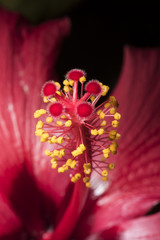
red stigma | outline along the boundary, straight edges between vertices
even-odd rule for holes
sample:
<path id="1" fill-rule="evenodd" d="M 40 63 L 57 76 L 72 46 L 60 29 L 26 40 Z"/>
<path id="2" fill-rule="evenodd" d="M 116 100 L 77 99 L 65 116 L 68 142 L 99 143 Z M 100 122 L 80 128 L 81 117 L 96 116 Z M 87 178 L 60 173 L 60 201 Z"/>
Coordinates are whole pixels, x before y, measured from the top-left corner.
<path id="1" fill-rule="evenodd" d="M 93 80 L 89 82 L 88 83 L 86 86 L 86 91 L 90 93 L 91 94 L 97 95 L 101 93 L 102 89 L 100 83 L 97 81 Z"/>
<path id="2" fill-rule="evenodd" d="M 54 103 L 49 106 L 49 111 L 52 116 L 57 117 L 61 115 L 63 110 L 63 105 L 60 103 Z"/>
<path id="3" fill-rule="evenodd" d="M 78 81 L 81 77 L 85 76 L 85 75 L 84 71 L 78 69 L 74 69 L 70 71 L 69 71 L 66 76 L 67 78 L 68 79 Z"/>
<path id="4" fill-rule="evenodd" d="M 78 117 L 86 118 L 84 117 L 89 117 L 92 113 L 93 112 L 93 108 L 92 105 L 91 105 L 88 103 L 82 103 L 78 105 L 77 108 L 77 114 L 80 116 Z"/>
<path id="5" fill-rule="evenodd" d="M 57 90 L 56 86 L 54 82 L 49 82 L 45 83 L 42 89 L 42 92 L 44 96 L 49 96 L 54 95 Z"/>

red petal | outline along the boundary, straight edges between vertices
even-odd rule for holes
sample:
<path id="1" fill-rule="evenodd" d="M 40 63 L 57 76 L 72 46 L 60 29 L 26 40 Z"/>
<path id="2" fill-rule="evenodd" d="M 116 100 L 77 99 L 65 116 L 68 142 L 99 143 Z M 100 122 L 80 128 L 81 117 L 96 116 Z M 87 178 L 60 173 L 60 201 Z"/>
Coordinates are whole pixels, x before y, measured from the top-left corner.
<path id="1" fill-rule="evenodd" d="M 31 183 L 36 176 L 39 182 L 43 181 L 45 175 L 46 181 L 43 185 L 46 191 L 52 191 L 57 183 L 49 181 L 53 179 L 55 171 L 50 172 L 51 175 L 48 179 L 48 167 L 49 163 L 46 158 L 47 165 L 42 159 L 44 145 L 39 143 L 39 139 L 34 134 L 36 122 L 33 117 L 34 110 L 40 108 L 41 100 L 40 92 L 44 81 L 49 79 L 52 70 L 53 77 L 57 77 L 54 69 L 60 46 L 63 39 L 69 30 L 69 22 L 67 18 L 60 20 L 45 23 L 36 28 L 28 26 L 18 15 L 8 13 L 0 9 L 0 27 L 1 31 L 0 44 L 0 70 L 1 74 L 0 85 L 0 127 L 1 131 L 0 138 L 0 149 L 1 153 L 0 168 L 0 178 L 2 191 L 9 197 L 11 202 L 21 218 L 26 223 L 27 221 L 30 228 L 34 228 L 34 224 L 32 221 L 36 222 L 37 227 L 42 225 L 41 213 L 41 201 L 38 200 L 40 195 L 36 185 Z M 61 187 L 50 194 L 57 200 L 61 199 Z M 63 183 L 62 188 L 66 188 Z M 35 200 L 36 203 L 34 207 Z"/>
<path id="2" fill-rule="evenodd" d="M 154 204 L 160 200 L 160 157 L 159 153 L 160 145 L 160 113 L 159 108 L 160 86 L 160 49 L 137 49 L 127 47 L 125 50 L 124 64 L 120 80 L 113 95 L 118 99 L 120 106 L 118 110 L 122 115 L 122 118 L 119 130 L 122 136 L 119 142 L 119 150 L 117 155 L 112 158 L 113 162 L 116 162 L 116 167 L 112 176 L 112 182 L 110 182 L 108 190 L 105 194 L 97 203 L 97 205 L 89 219 L 85 217 L 84 224 L 80 226 L 79 231 L 90 226 L 92 232 L 99 232 L 110 228 L 128 219 L 131 219 L 145 214 Z"/>
<path id="3" fill-rule="evenodd" d="M 21 225 L 20 221 L 14 212 L 9 205 L 8 201 L 5 198 L 5 197 L 0 194 L 0 237 L 7 235 L 14 231 L 16 231 L 20 229 Z"/>
<path id="4" fill-rule="evenodd" d="M 129 221 L 126 222 L 120 225 L 119 235 L 119 239 L 122 240 L 147 240 L 159 240 L 160 238 L 160 213 L 157 214 L 145 217 L 141 217 L 141 218 Z"/>
<path id="5" fill-rule="evenodd" d="M 145 49 L 125 48 L 125 57 L 123 69 L 119 83 L 114 93 L 118 100 L 120 105 L 119 111 L 121 112 L 122 116 L 121 124 L 119 130 L 122 136 L 119 145 L 119 155 L 117 155 L 117 167 L 115 173 L 114 179 L 109 192 L 113 192 L 119 189 L 126 192 L 131 191 L 142 191 L 146 193 L 152 193 L 153 195 L 160 191 L 160 158 L 159 154 L 160 144 L 160 117 L 159 104 L 160 82 L 159 80 L 160 76 L 160 49 Z"/>

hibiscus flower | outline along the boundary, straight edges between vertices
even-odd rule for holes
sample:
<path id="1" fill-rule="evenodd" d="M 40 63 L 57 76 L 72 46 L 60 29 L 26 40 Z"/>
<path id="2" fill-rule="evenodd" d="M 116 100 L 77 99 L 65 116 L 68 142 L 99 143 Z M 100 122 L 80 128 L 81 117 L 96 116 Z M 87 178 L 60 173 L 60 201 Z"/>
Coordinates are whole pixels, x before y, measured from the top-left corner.
<path id="1" fill-rule="evenodd" d="M 15 14 L 9 14 L 1 10 L 0 15 L 0 27 L 1 31 L 0 44 L 1 51 L 0 58 L 0 127 L 1 131 L 0 140 L 1 157 L 0 162 L 0 239 L 8 240 L 34 239 L 39 240 L 88 239 L 120 239 L 124 240 L 131 239 L 150 239 L 155 240 L 160 238 L 160 232 L 159 228 L 160 214 L 146 215 L 160 200 L 160 160 L 159 155 L 160 139 L 160 120 L 159 103 L 160 85 L 159 81 L 160 71 L 160 49 L 138 49 L 130 47 L 124 47 L 124 61 L 121 76 L 113 94 L 118 100 L 120 105 L 119 111 L 122 115 L 119 131 L 122 136 L 119 142 L 118 154 L 111 157 L 116 166 L 107 184 L 102 184 L 97 178 L 92 184 L 93 188 L 89 189 L 80 181 L 73 184 L 65 173 L 61 174 L 51 168 L 50 163 L 45 155 L 46 143 L 40 143 L 39 138 L 34 135 L 36 122 L 33 117 L 35 110 L 44 107 L 41 100 L 41 85 L 52 76 L 56 80 L 56 74 L 53 70 L 62 38 L 69 32 L 69 23 L 67 19 L 48 22 L 38 27 L 30 27 Z"/>

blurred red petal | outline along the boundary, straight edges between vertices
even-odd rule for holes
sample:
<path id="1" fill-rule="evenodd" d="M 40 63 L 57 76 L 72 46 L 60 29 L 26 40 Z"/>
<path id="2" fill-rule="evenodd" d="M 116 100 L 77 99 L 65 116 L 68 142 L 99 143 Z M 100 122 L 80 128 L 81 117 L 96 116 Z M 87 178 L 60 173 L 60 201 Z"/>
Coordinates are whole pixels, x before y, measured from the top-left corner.
<path id="1" fill-rule="evenodd" d="M 160 124 L 159 126 L 160 118 L 159 104 L 160 84 L 159 78 L 160 76 L 160 49 L 136 49 L 127 47 L 125 50 L 125 54 L 124 65 L 119 83 L 116 88 L 114 94 L 118 99 L 120 105 L 119 110 L 122 114 L 122 117 L 119 132 L 121 132 L 122 137 L 118 145 L 120 145 L 116 171 L 114 181 L 110 190 L 110 192 L 120 189 L 125 191 L 142 190 L 146 192 L 157 192 L 160 188 L 160 174 L 160 158 L 159 154 L 160 140 Z"/>
<path id="2" fill-rule="evenodd" d="M 55 68 L 55 64 L 63 38 L 68 34 L 70 24 L 67 18 L 60 20 L 51 21 L 43 24 L 37 27 L 30 26 L 16 14 L 10 14 L 3 10 L 0 10 L 0 27 L 1 31 L 0 44 L 1 53 L 0 58 L 0 128 L 1 132 L 0 137 L 0 149 L 1 153 L 0 166 L 0 172 L 1 190 L 9 199 L 12 206 L 22 220 L 29 225 L 29 228 L 34 228 L 36 223 L 36 228 L 42 228 L 42 204 L 41 200 L 36 200 L 42 195 L 39 190 L 37 184 L 41 185 L 41 191 L 45 191 L 46 194 L 51 195 L 55 202 L 60 201 L 66 184 L 61 184 L 56 189 L 57 182 L 52 181 L 55 177 L 55 171 L 49 171 L 50 162 L 44 159 L 43 153 L 44 145 L 39 143 L 39 139 L 34 134 L 36 124 L 33 115 L 34 111 L 40 107 L 41 99 L 40 92 L 44 81 L 49 79 L 52 71 L 52 77 L 56 78 Z M 48 170 L 51 176 L 48 178 Z M 36 178 L 38 184 L 34 183 Z M 40 184 L 43 180 L 43 185 Z"/>
<path id="3" fill-rule="evenodd" d="M 159 240 L 160 238 L 160 213 L 159 213 L 145 217 L 141 217 L 141 218 L 125 222 L 119 226 L 119 235 L 118 239 L 121 240 L 147 240 Z"/>
<path id="4" fill-rule="evenodd" d="M 1 193 L 0 196 L 0 237 L 10 234 L 12 232 L 19 230 L 21 226 L 21 223 L 19 219 L 16 215 L 13 210 L 9 205 L 9 203 Z"/>

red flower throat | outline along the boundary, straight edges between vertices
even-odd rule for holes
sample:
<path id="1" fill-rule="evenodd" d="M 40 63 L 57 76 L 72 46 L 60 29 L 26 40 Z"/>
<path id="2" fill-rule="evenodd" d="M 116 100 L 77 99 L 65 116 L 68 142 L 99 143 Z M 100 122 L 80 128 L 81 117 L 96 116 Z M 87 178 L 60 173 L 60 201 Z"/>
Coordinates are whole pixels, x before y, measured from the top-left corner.
<path id="1" fill-rule="evenodd" d="M 121 115 L 117 111 L 118 103 L 114 96 L 110 96 L 108 100 L 96 107 L 96 105 L 101 96 L 105 96 L 110 88 L 96 80 L 89 81 L 85 86 L 85 93 L 83 94 L 84 81 L 86 81 L 85 72 L 78 69 L 73 69 L 66 74 L 66 78 L 63 82 L 64 86 L 62 91 L 59 82 L 49 81 L 45 83 L 42 89 L 42 94 L 44 102 L 48 104 L 47 110 L 41 109 L 37 110 L 34 114 L 35 119 L 41 117 L 43 119 L 37 122 L 35 134 L 40 137 L 40 142 L 47 142 L 51 145 L 51 150 L 46 149 L 45 154 L 51 157 L 52 168 L 58 168 L 58 172 L 61 173 L 68 171 L 72 182 L 76 182 L 81 178 L 87 187 L 90 187 L 90 177 L 93 170 L 97 173 L 102 176 L 102 180 L 107 181 L 109 170 L 114 169 L 114 164 L 109 161 L 109 153 L 116 154 L 118 145 L 116 141 L 120 138 L 120 134 L 115 130 L 118 126 Z M 81 85 L 80 92 L 80 98 L 78 92 L 78 85 L 79 81 Z"/>

